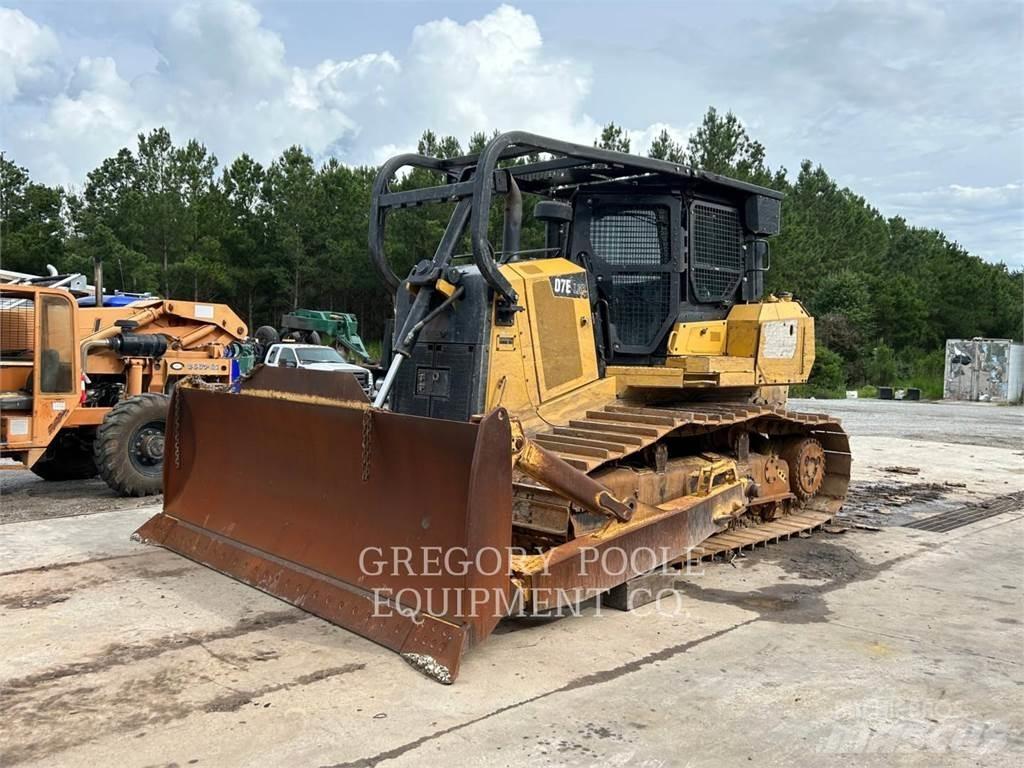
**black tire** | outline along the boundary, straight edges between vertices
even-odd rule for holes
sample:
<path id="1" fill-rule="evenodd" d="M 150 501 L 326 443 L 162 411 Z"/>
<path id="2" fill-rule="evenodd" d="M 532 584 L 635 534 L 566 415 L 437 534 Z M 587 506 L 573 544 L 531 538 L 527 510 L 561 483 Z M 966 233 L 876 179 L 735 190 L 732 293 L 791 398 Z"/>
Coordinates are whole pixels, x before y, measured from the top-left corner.
<path id="1" fill-rule="evenodd" d="M 278 332 L 274 327 L 265 325 L 258 328 L 255 332 L 254 337 L 256 341 L 257 355 L 257 362 L 261 363 L 263 362 L 270 347 L 280 341 L 280 336 Z"/>
<path id="2" fill-rule="evenodd" d="M 113 407 L 99 426 L 94 444 L 94 460 L 99 473 L 109 487 L 124 496 L 146 496 L 160 493 L 162 489 L 163 455 L 163 441 L 170 398 L 163 394 L 147 393 L 122 400 Z"/>
<path id="3" fill-rule="evenodd" d="M 306 343 L 317 345 L 321 345 L 321 338 L 318 332 L 314 330 L 307 333 L 306 338 Z"/>
<path id="4" fill-rule="evenodd" d="M 77 434 L 60 434 L 47 451 L 31 468 L 32 473 L 47 481 L 63 481 L 89 479 L 96 476 L 98 472 L 93 455 L 93 441 Z"/>
<path id="5" fill-rule="evenodd" d="M 255 339 L 262 345 L 267 347 L 280 341 L 280 337 L 277 330 L 274 327 L 265 325 L 258 328 L 254 335 Z"/>

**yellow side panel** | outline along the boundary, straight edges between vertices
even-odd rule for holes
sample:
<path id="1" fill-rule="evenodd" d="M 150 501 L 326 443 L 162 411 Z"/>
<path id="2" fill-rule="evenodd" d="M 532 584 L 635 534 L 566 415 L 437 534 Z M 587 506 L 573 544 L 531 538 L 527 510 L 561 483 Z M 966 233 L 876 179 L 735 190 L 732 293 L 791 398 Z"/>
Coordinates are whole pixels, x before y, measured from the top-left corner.
<path id="1" fill-rule="evenodd" d="M 770 300 L 761 303 L 734 306 L 729 314 L 727 350 L 730 355 L 757 358 L 757 384 L 800 383 L 807 380 L 814 357 L 814 339 L 813 320 L 798 302 L 785 300 L 779 301 Z"/>
<path id="2" fill-rule="evenodd" d="M 726 350 L 727 328 L 727 320 L 715 321 L 680 323 L 676 325 L 670 335 L 668 343 L 668 355 L 672 356 L 696 354 L 701 355 L 724 355 Z"/>
<path id="3" fill-rule="evenodd" d="M 803 383 L 808 378 L 814 359 L 814 321 L 797 301 L 771 299 L 764 302 L 734 306 L 724 321 L 681 323 L 675 326 L 669 340 L 666 367 L 686 371 L 683 387 L 698 386 L 756 386 Z M 636 374 L 630 374 L 628 386 L 655 386 Z"/>
<path id="4" fill-rule="evenodd" d="M 597 362 L 585 270 L 564 259 L 546 259 L 508 265 L 511 271 L 520 273 L 526 287 L 520 299 L 530 324 L 539 396 L 542 403 L 584 385 L 598 377 Z"/>
<path id="5" fill-rule="evenodd" d="M 493 326 L 488 391 L 488 409 L 500 404 L 513 411 L 538 406 L 599 378 L 585 270 L 564 259 L 545 259 L 503 265 L 500 269 L 516 290 L 524 310 L 515 314 L 514 326 L 499 326 L 496 316 Z"/>
<path id="6" fill-rule="evenodd" d="M 526 312 L 517 312 L 514 316 L 512 325 L 502 326 L 498 324 L 497 317 L 492 317 L 492 329 L 486 403 L 486 411 L 501 406 L 514 415 L 533 412 L 539 403 L 529 319 Z M 499 268 L 520 297 L 524 294 L 525 286 L 521 277 L 506 265 Z"/>
<path id="7" fill-rule="evenodd" d="M 574 300 L 556 297 L 552 292 L 550 284 L 542 280 L 532 282 L 530 293 L 530 313 L 536 329 L 534 340 L 535 353 L 540 364 L 540 377 L 544 395 L 552 396 L 567 385 L 575 386 L 582 383 L 583 367 L 583 354 L 577 334 L 573 332 L 579 324 L 577 308 Z"/>

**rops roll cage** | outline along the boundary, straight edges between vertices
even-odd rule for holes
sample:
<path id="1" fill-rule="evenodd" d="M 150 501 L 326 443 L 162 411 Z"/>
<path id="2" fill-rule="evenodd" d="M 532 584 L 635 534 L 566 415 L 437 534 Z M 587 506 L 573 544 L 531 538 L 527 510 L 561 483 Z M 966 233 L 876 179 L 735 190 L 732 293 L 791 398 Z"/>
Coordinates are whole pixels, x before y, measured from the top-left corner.
<path id="1" fill-rule="evenodd" d="M 642 187 L 648 182 L 663 187 L 685 179 L 692 185 L 706 184 L 780 199 L 779 192 L 671 162 L 626 154 L 516 131 L 500 134 L 491 139 L 479 154 L 445 159 L 410 153 L 393 157 L 381 166 L 373 184 L 369 231 L 370 256 L 377 273 L 393 295 L 403 282 L 392 268 L 385 252 L 386 221 L 389 210 L 420 206 L 427 203 L 457 203 L 431 261 L 416 265 L 406 280 L 416 293 L 402 328 L 395 334 L 391 364 L 373 403 L 378 408 L 384 404 L 403 360 L 410 356 L 420 329 L 462 295 L 458 273 L 448 268 L 465 228 L 469 226 L 473 261 L 486 282 L 509 307 L 517 307 L 518 295 L 501 273 L 488 233 L 490 207 L 496 192 L 505 196 L 502 255 L 506 257 L 518 252 L 522 218 L 522 191 L 556 199 L 569 197 L 580 187 L 629 180 Z M 392 192 L 389 187 L 397 172 L 404 168 L 419 168 L 442 174 L 446 182 L 436 186 Z M 429 308 L 440 279 L 456 287 L 437 307 Z M 498 163 L 530 155 L 547 155 L 545 159 L 504 167 Z"/>
<path id="2" fill-rule="evenodd" d="M 402 282 L 390 265 L 385 250 L 386 221 L 389 210 L 419 206 L 427 203 L 456 202 L 456 206 L 429 269 L 419 269 L 409 278 L 412 286 L 432 285 L 444 272 L 468 222 L 473 261 L 490 287 L 512 306 L 518 302 L 516 292 L 500 272 L 488 235 L 489 213 L 495 192 L 506 196 L 503 253 L 517 252 L 522 218 L 522 191 L 555 198 L 568 197 L 580 186 L 611 182 L 632 177 L 661 177 L 662 185 L 673 178 L 713 184 L 780 199 L 779 192 L 679 164 L 561 141 L 516 130 L 493 137 L 479 154 L 443 159 L 412 153 L 395 156 L 382 165 L 373 184 L 370 219 L 369 244 L 371 259 L 382 281 L 393 294 Z M 396 173 L 403 168 L 420 168 L 442 174 L 447 182 L 437 186 L 393 192 L 389 188 Z M 499 162 L 539 153 L 550 158 L 499 169 Z"/>

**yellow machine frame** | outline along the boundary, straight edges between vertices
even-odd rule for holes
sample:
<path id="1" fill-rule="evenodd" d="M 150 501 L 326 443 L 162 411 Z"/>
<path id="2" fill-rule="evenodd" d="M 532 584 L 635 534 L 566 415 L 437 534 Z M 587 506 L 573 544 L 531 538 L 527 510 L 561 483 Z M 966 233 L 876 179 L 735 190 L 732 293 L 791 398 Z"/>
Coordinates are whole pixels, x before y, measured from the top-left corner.
<path id="1" fill-rule="evenodd" d="M 762 302 L 732 306 L 726 320 L 678 323 L 670 335 L 665 363 L 661 366 L 608 366 L 600 377 L 591 319 L 591 305 L 587 296 L 555 296 L 550 278 L 587 274 L 583 268 L 563 258 L 508 263 L 500 269 L 520 297 L 526 311 L 517 312 L 512 326 L 492 325 L 487 392 L 487 410 L 501 406 L 521 416 L 526 429 L 548 422 L 561 423 L 563 412 L 577 411 L 588 399 L 597 405 L 618 394 L 653 400 L 664 391 L 734 388 L 740 390 L 805 383 L 814 361 L 814 321 L 798 301 L 771 296 Z"/>

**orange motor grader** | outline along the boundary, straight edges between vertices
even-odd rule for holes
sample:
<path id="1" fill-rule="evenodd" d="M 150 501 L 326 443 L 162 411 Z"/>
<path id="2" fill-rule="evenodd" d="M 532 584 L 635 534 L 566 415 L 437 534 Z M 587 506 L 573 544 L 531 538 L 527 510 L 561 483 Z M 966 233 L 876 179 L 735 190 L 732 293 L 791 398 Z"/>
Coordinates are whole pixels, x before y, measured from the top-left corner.
<path id="1" fill-rule="evenodd" d="M 0 462 L 1 469 L 29 469 L 45 480 L 85 479 L 99 474 L 113 490 L 123 495 L 144 496 L 161 492 L 163 478 L 164 434 L 170 393 L 178 381 L 193 376 L 215 382 L 230 382 L 233 355 L 242 352 L 248 329 L 237 315 L 225 305 L 142 297 L 123 306 L 106 306 L 98 269 L 94 307 L 80 306 L 71 290 L 45 285 L 60 279 L 41 278 L 16 284 L 0 284 L 0 458 L 14 460 Z"/>

